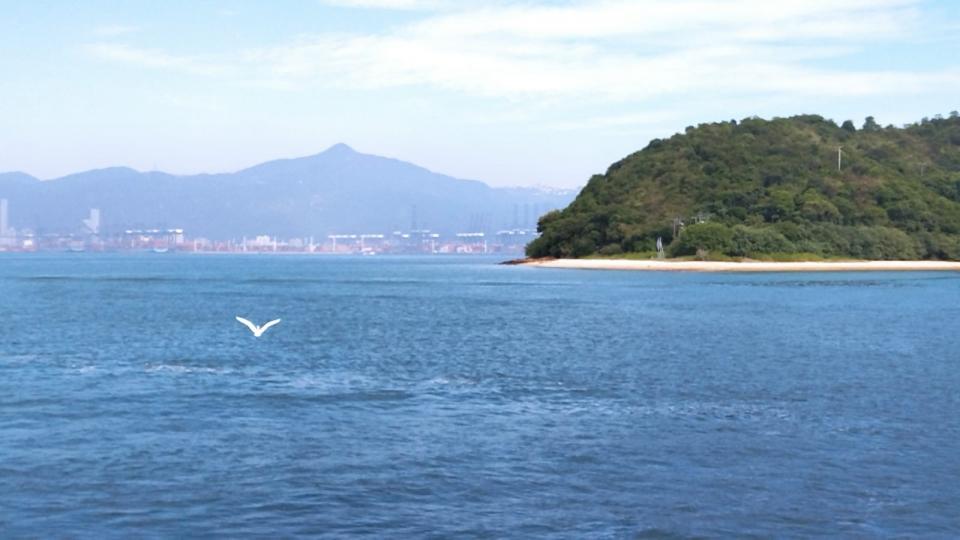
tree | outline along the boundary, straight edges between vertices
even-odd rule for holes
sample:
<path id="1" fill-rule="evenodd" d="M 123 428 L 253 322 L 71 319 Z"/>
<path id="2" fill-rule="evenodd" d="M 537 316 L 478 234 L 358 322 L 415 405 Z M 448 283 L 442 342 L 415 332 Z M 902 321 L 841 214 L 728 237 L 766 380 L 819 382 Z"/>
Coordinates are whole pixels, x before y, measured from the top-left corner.
<path id="1" fill-rule="evenodd" d="M 864 123 L 862 130 L 869 132 L 879 131 L 881 129 L 879 125 L 875 120 L 873 116 L 867 116 Z"/>
<path id="2" fill-rule="evenodd" d="M 738 225 L 733 228 L 732 240 L 728 254 L 736 256 L 749 256 L 768 253 L 785 253 L 794 251 L 795 247 L 783 234 L 770 227 L 750 227 Z"/>
<path id="3" fill-rule="evenodd" d="M 671 254 L 676 255 L 692 255 L 702 251 L 726 254 L 731 250 L 733 238 L 733 230 L 722 224 L 709 222 L 691 225 L 683 229 L 677 240 L 671 247 Z"/>
<path id="4" fill-rule="evenodd" d="M 851 133 L 856 132 L 856 128 L 852 120 L 848 120 L 844 121 L 841 127 L 844 130 Z"/>

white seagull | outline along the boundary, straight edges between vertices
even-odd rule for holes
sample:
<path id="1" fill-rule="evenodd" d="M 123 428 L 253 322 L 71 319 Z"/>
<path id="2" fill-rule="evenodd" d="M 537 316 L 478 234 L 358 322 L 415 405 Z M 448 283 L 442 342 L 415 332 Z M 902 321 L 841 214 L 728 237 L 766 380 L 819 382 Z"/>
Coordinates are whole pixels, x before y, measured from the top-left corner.
<path id="1" fill-rule="evenodd" d="M 281 319 L 272 320 L 261 326 L 256 325 L 250 321 L 242 317 L 236 316 L 236 320 L 246 326 L 254 335 L 254 337 L 261 337 L 264 332 L 271 327 L 281 322 Z"/>

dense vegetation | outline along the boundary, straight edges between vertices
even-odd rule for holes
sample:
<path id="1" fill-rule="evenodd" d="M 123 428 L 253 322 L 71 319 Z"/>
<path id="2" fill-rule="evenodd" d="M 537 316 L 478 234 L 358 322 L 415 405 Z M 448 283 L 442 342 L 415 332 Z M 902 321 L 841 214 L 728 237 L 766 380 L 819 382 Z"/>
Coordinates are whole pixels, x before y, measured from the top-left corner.
<path id="1" fill-rule="evenodd" d="M 859 130 L 849 120 L 841 126 L 819 116 L 809 115 L 769 120 L 755 118 L 690 127 L 667 140 L 652 140 L 647 147 L 612 165 L 604 175 L 595 175 L 569 207 L 544 215 L 539 222 L 540 237 L 527 247 L 528 257 L 581 257 L 594 254 L 609 256 L 654 250 L 657 237 L 661 237 L 669 255 L 761 256 L 765 254 L 804 253 L 816 256 L 874 259 L 960 259 L 960 118 L 955 111 L 946 118 L 938 117 L 900 128 L 878 126 L 871 116 Z M 842 145 L 842 168 L 838 170 L 837 156 Z"/>

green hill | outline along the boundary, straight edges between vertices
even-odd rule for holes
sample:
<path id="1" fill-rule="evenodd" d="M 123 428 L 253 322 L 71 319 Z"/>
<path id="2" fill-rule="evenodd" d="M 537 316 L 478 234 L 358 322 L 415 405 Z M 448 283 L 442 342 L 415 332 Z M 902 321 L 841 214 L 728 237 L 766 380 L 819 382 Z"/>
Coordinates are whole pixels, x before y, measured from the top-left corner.
<path id="1" fill-rule="evenodd" d="M 604 175 L 595 175 L 568 208 L 544 215 L 539 222 L 540 237 L 527 247 L 528 257 L 578 257 L 652 251 L 659 236 L 671 256 L 694 255 L 758 256 L 791 253 L 871 259 L 960 259 L 960 118 L 955 111 L 946 118 L 927 119 L 902 128 L 878 126 L 870 117 L 859 130 L 849 120 L 841 126 L 819 116 L 808 115 L 768 120 L 756 118 L 694 126 L 668 139 L 651 141 L 647 147 L 612 165 Z M 842 168 L 838 170 L 838 149 L 842 145 Z"/>

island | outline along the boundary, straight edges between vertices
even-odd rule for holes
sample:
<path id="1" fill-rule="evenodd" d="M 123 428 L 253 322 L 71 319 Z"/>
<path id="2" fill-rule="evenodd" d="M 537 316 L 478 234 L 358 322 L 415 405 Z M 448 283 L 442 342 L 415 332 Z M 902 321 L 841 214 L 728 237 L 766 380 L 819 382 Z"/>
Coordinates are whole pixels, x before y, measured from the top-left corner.
<path id="1" fill-rule="evenodd" d="M 693 126 L 667 139 L 653 139 L 645 148 L 611 165 L 605 174 L 593 176 L 569 207 L 543 215 L 538 222 L 539 237 L 526 247 L 527 264 L 541 267 L 725 271 L 894 270 L 960 270 L 960 116 L 956 111 L 900 127 L 879 125 L 869 116 L 858 129 L 851 120 L 839 124 L 814 114 L 767 120 L 755 117 Z"/>

